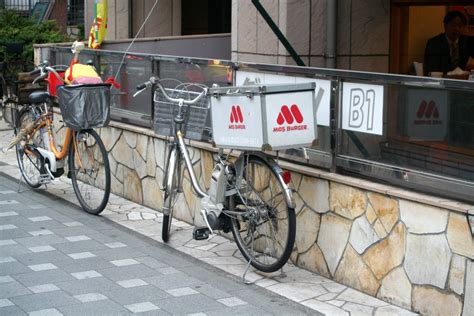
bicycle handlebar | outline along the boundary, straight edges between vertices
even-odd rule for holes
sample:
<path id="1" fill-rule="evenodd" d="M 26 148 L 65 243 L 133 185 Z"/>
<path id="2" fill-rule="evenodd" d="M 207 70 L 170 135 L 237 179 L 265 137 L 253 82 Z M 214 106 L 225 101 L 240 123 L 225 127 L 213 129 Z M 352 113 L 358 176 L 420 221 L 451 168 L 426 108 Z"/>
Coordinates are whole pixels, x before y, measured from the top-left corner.
<path id="1" fill-rule="evenodd" d="M 48 66 L 48 63 L 49 62 L 45 61 L 39 65 L 38 68 L 29 73 L 30 75 L 34 75 L 41 74 L 41 75 L 35 78 L 33 82 L 34 85 L 37 81 L 38 81 L 45 78 L 49 72 L 51 72 L 56 76 L 58 80 L 64 82 L 64 79 L 59 75 L 57 71 L 65 71 L 67 68 L 67 66 L 63 65 L 52 66 Z"/>
<path id="2" fill-rule="evenodd" d="M 161 91 L 165 97 L 165 98 L 171 102 L 175 102 L 175 103 L 191 105 L 196 103 L 198 101 L 207 93 L 207 88 L 203 91 L 197 96 L 194 99 L 188 100 L 181 98 L 173 98 L 169 96 L 165 89 L 162 85 L 159 80 L 159 78 L 151 76 L 149 80 L 141 84 L 136 87 L 138 91 L 133 95 L 133 97 L 137 96 L 139 94 L 145 90 L 145 89 L 154 85 L 158 86 L 158 87 Z"/>

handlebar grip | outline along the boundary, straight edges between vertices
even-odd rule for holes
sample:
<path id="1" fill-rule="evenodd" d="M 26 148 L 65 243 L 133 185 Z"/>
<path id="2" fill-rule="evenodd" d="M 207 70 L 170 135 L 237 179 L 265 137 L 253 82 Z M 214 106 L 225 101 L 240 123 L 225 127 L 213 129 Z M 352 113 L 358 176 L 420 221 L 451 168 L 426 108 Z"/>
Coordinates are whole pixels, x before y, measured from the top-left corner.
<path id="1" fill-rule="evenodd" d="M 146 83 L 142 83 L 144 84 L 137 85 L 136 89 L 138 90 L 142 90 L 146 88 L 147 84 L 146 86 Z"/>
<path id="2" fill-rule="evenodd" d="M 28 74 L 32 76 L 35 75 L 39 74 L 41 71 L 40 69 L 36 69 L 32 71 Z"/>

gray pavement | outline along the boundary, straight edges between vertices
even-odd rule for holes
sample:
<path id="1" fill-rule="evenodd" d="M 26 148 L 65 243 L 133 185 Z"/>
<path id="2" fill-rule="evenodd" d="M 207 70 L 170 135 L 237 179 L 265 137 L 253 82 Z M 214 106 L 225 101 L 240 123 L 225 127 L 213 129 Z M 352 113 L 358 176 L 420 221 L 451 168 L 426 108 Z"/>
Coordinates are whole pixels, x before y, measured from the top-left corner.
<path id="1" fill-rule="evenodd" d="M 137 313 L 155 315 L 236 315 L 240 314 L 277 315 L 323 315 L 315 311 L 256 285 L 244 285 L 239 278 L 214 267 L 163 244 L 138 234 L 103 217 L 88 215 L 77 206 L 43 190 L 30 191 L 18 193 L 18 182 L 0 172 L 0 315 L 112 315 Z"/>

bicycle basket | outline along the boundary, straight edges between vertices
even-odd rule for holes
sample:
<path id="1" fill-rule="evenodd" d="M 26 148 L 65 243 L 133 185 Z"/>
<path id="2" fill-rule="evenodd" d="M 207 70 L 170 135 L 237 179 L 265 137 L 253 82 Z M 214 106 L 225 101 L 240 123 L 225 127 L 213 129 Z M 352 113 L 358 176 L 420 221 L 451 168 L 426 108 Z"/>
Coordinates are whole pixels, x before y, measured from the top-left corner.
<path id="1" fill-rule="evenodd" d="M 189 139 L 198 140 L 202 140 L 207 138 L 210 129 L 209 106 L 209 100 L 207 97 L 203 97 L 196 103 L 189 106 L 185 106 L 185 111 L 184 115 L 185 119 L 184 124 L 185 137 Z M 154 96 L 154 125 L 155 133 L 166 136 L 173 136 L 174 117 L 178 111 L 178 104 L 169 101 L 162 95 L 161 91 L 157 90 Z M 193 99 L 199 94 L 198 92 L 167 88 L 166 90 L 169 95 L 174 98 Z"/>
<path id="2" fill-rule="evenodd" d="M 92 84 L 90 85 L 67 85 L 58 87 L 57 92 L 58 101 L 64 121 L 66 126 L 76 131 L 93 128 L 104 127 L 108 125 L 110 118 L 110 84 Z"/>

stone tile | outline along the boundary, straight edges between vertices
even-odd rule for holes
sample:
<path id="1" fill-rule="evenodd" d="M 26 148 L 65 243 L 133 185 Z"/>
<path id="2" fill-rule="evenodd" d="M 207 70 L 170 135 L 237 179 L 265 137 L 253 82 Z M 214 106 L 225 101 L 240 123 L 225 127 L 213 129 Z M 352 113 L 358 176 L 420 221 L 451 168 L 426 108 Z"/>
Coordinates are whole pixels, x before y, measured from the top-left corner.
<path id="1" fill-rule="evenodd" d="M 46 252 L 57 250 L 55 248 L 49 245 L 44 245 L 46 246 L 39 246 L 27 248 L 31 251 L 35 253 Z"/>
<path id="2" fill-rule="evenodd" d="M 271 286 L 270 285 L 267 289 L 278 294 L 297 302 L 301 302 L 321 295 L 326 293 L 326 290 L 320 285 L 314 285 L 306 283 L 293 282 L 286 284 L 282 283 Z"/>
<path id="3" fill-rule="evenodd" d="M 19 202 L 15 200 L 0 200 L 0 205 L 5 205 L 18 204 Z"/>
<path id="4" fill-rule="evenodd" d="M 344 218 L 330 213 L 322 215 L 321 225 L 318 237 L 318 245 L 323 253 L 329 269 L 332 275 L 334 275 L 340 260 L 341 259 L 349 237 L 351 225 L 350 221 Z"/>
<path id="5" fill-rule="evenodd" d="M 401 219 L 405 224 L 409 232 L 418 234 L 433 233 L 439 233 L 445 231 L 447 224 L 448 216 L 448 212 L 439 208 L 418 203 L 405 200 L 400 200 L 400 209 Z"/>
<path id="6" fill-rule="evenodd" d="M 72 276 L 79 280 L 87 279 L 89 278 L 102 277 L 102 274 L 101 274 L 96 271 L 92 270 L 88 271 L 85 271 L 81 272 L 71 273 Z"/>
<path id="7" fill-rule="evenodd" d="M 226 298 L 218 299 L 217 301 L 227 306 L 231 307 L 248 304 L 248 303 L 242 300 L 237 297 L 228 297 L 230 298 Z"/>
<path id="8" fill-rule="evenodd" d="M 458 255 L 453 255 L 450 268 L 449 279 L 448 285 L 450 289 L 459 295 L 462 295 L 464 292 L 464 279 L 466 268 L 466 258 Z"/>
<path id="9" fill-rule="evenodd" d="M 434 288 L 429 288 L 417 286 L 414 286 L 413 291 L 413 309 L 415 312 L 419 312 L 424 315 L 461 315 L 462 305 L 461 301 L 453 294 L 445 294 Z"/>
<path id="10" fill-rule="evenodd" d="M 0 299 L 0 308 L 11 306 L 12 306 L 15 304 L 12 302 L 8 299 Z"/>
<path id="11" fill-rule="evenodd" d="M 31 265 L 27 266 L 32 270 L 37 272 L 38 271 L 43 271 L 57 269 L 59 268 L 55 265 L 51 263 L 43 263 L 45 264 Z"/>
<path id="12" fill-rule="evenodd" d="M 364 191 L 355 188 L 347 185 L 341 184 L 335 182 L 331 182 L 330 187 L 330 209 L 336 213 L 340 215 L 349 219 L 353 219 L 363 214 L 365 210 L 367 203 L 367 197 Z"/>
<path id="13" fill-rule="evenodd" d="M 447 231 L 447 236 L 449 244 L 453 252 L 471 259 L 474 259 L 474 238 L 472 238 L 471 231 L 465 215 L 457 214 L 450 212 L 449 219 Z"/>
<path id="14" fill-rule="evenodd" d="M 0 264 L 3 263 L 9 263 L 17 261 L 15 258 L 11 257 L 0 257 Z M 1 268 L 0 271 L 2 271 Z"/>
<path id="15" fill-rule="evenodd" d="M 13 211 L 9 211 L 5 212 L 0 212 L 0 217 L 5 217 L 16 216 L 20 215 L 17 212 Z"/>
<path id="16" fill-rule="evenodd" d="M 174 315 L 182 315 L 186 314 L 199 312 L 203 312 L 207 314 L 212 311 L 216 311 L 226 307 L 222 304 L 215 300 L 205 296 L 201 294 L 197 294 L 193 295 L 190 295 L 178 297 L 169 297 L 161 299 L 156 301 L 158 305 L 161 309 L 166 311 Z M 233 313 L 240 314 L 236 312 L 239 308 L 248 305 L 241 305 L 232 307 Z M 262 314 L 262 312 L 255 314 L 256 315 Z M 217 315 L 222 314 L 218 313 Z"/>
<path id="17" fill-rule="evenodd" d="M 104 295 L 99 293 L 86 293 L 88 294 L 75 295 L 74 298 L 75 298 L 81 302 L 84 303 L 98 301 L 105 300 L 108 298 Z"/>
<path id="18" fill-rule="evenodd" d="M 328 267 L 323 254 L 321 250 L 317 244 L 313 244 L 313 245 L 308 251 L 304 253 L 300 253 L 298 257 L 297 264 L 299 266 L 318 273 L 319 274 L 326 277 L 331 277 L 329 272 Z"/>
<path id="19" fill-rule="evenodd" d="M 116 248 L 127 247 L 127 245 L 123 243 L 119 242 L 114 242 L 110 243 L 107 243 L 104 245 L 110 248 Z"/>
<path id="20" fill-rule="evenodd" d="M 65 315 L 54 308 L 51 308 L 49 309 L 36 310 L 28 313 L 29 316 L 60 316 Z"/>
<path id="21" fill-rule="evenodd" d="M 346 303 L 345 301 L 335 300 L 331 300 L 326 302 L 328 303 L 335 306 L 340 307 Z"/>
<path id="22" fill-rule="evenodd" d="M 6 239 L 8 240 L 0 240 L 0 246 L 5 246 L 17 244 L 17 242 L 11 239 Z"/>
<path id="23" fill-rule="evenodd" d="M 451 252 L 445 235 L 416 235 L 408 234 L 407 239 L 406 256 L 404 266 L 408 276 L 412 283 L 417 284 L 425 284 L 434 285 L 444 289 L 448 275 L 451 259 Z"/>
<path id="24" fill-rule="evenodd" d="M 385 306 L 389 304 L 373 297 L 353 289 L 348 288 L 336 298 L 339 300 L 342 300 L 362 305 L 376 307 Z"/>
<path id="25" fill-rule="evenodd" d="M 373 307 L 363 305 L 352 303 L 346 303 L 342 308 L 346 311 L 350 312 L 350 315 L 353 316 L 357 316 L 372 315 L 372 313 L 374 309 Z"/>
<path id="26" fill-rule="evenodd" d="M 364 261 L 374 273 L 378 280 L 383 278 L 388 272 L 402 263 L 404 257 L 406 240 L 405 233 L 405 227 L 402 223 L 398 223 L 394 228 L 389 236 L 380 242 L 374 245 L 367 250 L 363 256 Z"/>
<path id="27" fill-rule="evenodd" d="M 42 236 L 55 234 L 51 231 L 46 229 L 42 230 L 36 231 L 30 231 L 29 234 L 33 236 Z"/>
<path id="28" fill-rule="evenodd" d="M 12 282 L 4 283 L 0 283 L 0 298 L 8 298 L 12 300 L 12 298 L 19 296 L 31 294 L 31 291 L 21 284 L 18 282 L 14 281 Z"/>
<path id="29" fill-rule="evenodd" d="M 164 275 L 168 275 L 178 273 L 180 273 L 180 271 L 172 267 L 165 267 L 167 268 L 163 268 L 157 269 L 158 272 Z"/>
<path id="30" fill-rule="evenodd" d="M 159 310 L 159 307 L 154 304 L 150 302 L 141 302 L 135 304 L 125 305 L 125 307 L 133 313 L 139 313 L 152 311 L 157 310 Z"/>
<path id="31" fill-rule="evenodd" d="M 78 235 L 80 236 L 73 236 L 65 237 L 65 239 L 71 242 L 76 242 L 80 241 L 91 240 L 91 238 L 87 236 L 83 235 Z"/>
<path id="32" fill-rule="evenodd" d="M 177 297 L 182 296 L 195 294 L 200 293 L 189 287 L 184 287 L 182 288 L 178 288 L 167 290 L 166 292 L 173 296 Z"/>
<path id="33" fill-rule="evenodd" d="M 349 316 L 350 314 L 342 309 L 336 306 L 323 302 L 321 302 L 315 299 L 311 299 L 300 303 L 303 305 L 313 309 L 325 315 L 338 316 Z"/>
<path id="34" fill-rule="evenodd" d="M 68 256 L 75 260 L 90 258 L 95 257 L 97 256 L 90 252 L 80 252 L 82 253 L 78 253 L 68 254 Z"/>
<path id="35" fill-rule="evenodd" d="M 28 219 L 33 222 L 40 222 L 53 220 L 50 217 L 46 216 L 38 216 L 36 217 L 29 217 Z"/>
<path id="36" fill-rule="evenodd" d="M 124 266 L 128 266 L 131 265 L 140 264 L 139 262 L 134 259 L 120 259 L 122 260 L 117 260 L 111 261 L 109 262 L 118 267 Z"/>
<path id="37" fill-rule="evenodd" d="M 126 279 L 132 279 L 139 278 L 144 280 L 148 282 L 147 278 L 158 275 L 156 271 L 144 265 L 138 264 L 133 264 L 135 265 L 121 266 L 108 268 L 99 270 L 106 277 L 114 281 L 118 281 Z"/>
<path id="38" fill-rule="evenodd" d="M 41 285 L 31 286 L 27 288 L 30 290 L 34 293 L 39 293 L 50 292 L 60 290 L 56 285 L 52 284 L 43 284 Z"/>
<path id="39" fill-rule="evenodd" d="M 392 304 L 395 304 L 407 308 L 411 308 L 411 303 L 412 287 L 410 282 L 403 268 L 404 267 L 399 267 L 389 273 L 383 280 L 379 291 L 377 297 Z"/>
<path id="40" fill-rule="evenodd" d="M 193 277 L 182 272 L 172 274 L 155 276 L 143 279 L 150 284 L 154 285 L 159 288 L 166 291 L 166 290 L 183 287 L 190 287 L 199 286 L 209 282 L 206 278 L 206 282 L 201 281 Z"/>
<path id="41" fill-rule="evenodd" d="M 369 268 L 364 263 L 362 259 L 352 247 L 348 245 L 335 275 L 335 280 L 344 284 L 348 285 L 371 295 L 375 295 L 379 289 L 380 283 Z"/>
<path id="42" fill-rule="evenodd" d="M 474 262 L 470 261 L 467 261 L 466 268 L 466 274 L 464 300 L 463 315 L 474 315 Z"/>
<path id="43" fill-rule="evenodd" d="M 5 276 L 0 276 L 0 284 L 4 283 L 8 283 L 16 281 L 10 276 L 8 275 Z"/>
<path id="44" fill-rule="evenodd" d="M 298 229 L 301 233 L 299 238 L 296 239 L 296 245 L 300 253 L 303 253 L 310 249 L 311 247 L 316 241 L 318 235 L 320 223 L 320 216 L 314 211 L 306 207 L 304 207 L 302 211 L 297 214 L 297 225 Z"/>
<path id="45" fill-rule="evenodd" d="M 125 288 L 137 287 L 141 286 L 148 285 L 148 283 L 141 279 L 131 279 L 127 280 L 117 281 L 118 282 L 116 283 Z"/>
<path id="46" fill-rule="evenodd" d="M 361 216 L 354 221 L 352 225 L 349 241 L 353 248 L 360 254 L 361 254 L 370 246 L 380 240 L 376 233 L 365 216 Z"/>
<path id="47" fill-rule="evenodd" d="M 390 232 L 397 222 L 399 218 L 399 208 L 397 200 L 393 199 L 381 194 L 369 192 L 368 194 L 368 198 L 373 209 L 377 215 L 380 222 L 383 226 L 386 231 Z"/>
<path id="48" fill-rule="evenodd" d="M 414 316 L 418 314 L 416 314 L 411 312 L 395 306 L 383 306 L 385 307 L 380 307 L 376 309 L 375 313 L 372 315 L 377 316 L 385 316 L 389 315 L 406 316 Z"/>
<path id="49" fill-rule="evenodd" d="M 68 227 L 72 227 L 83 226 L 83 224 L 77 221 L 74 221 L 70 222 L 65 222 L 62 224 Z"/>
<path id="50" fill-rule="evenodd" d="M 8 224 L 6 225 L 0 225 L 0 231 L 7 230 L 17 229 L 18 227 L 12 224 Z"/>

